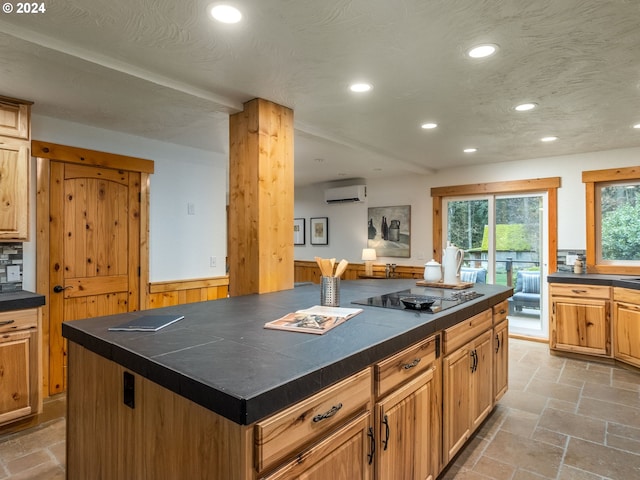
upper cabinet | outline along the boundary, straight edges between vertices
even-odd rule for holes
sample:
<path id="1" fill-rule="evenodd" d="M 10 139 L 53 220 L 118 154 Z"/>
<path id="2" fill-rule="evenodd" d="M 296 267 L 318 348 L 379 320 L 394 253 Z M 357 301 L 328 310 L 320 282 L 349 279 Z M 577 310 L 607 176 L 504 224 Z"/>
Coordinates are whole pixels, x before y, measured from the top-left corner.
<path id="1" fill-rule="evenodd" d="M 30 112 L 31 102 L 23 101 L 0 96 L 0 241 L 28 241 L 29 209 L 30 128 Z"/>

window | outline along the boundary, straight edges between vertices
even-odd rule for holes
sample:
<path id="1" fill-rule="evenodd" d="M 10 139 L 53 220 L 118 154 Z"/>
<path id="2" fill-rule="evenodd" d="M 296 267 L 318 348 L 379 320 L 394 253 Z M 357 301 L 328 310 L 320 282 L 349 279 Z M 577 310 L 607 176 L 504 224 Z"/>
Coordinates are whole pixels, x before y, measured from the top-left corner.
<path id="1" fill-rule="evenodd" d="M 630 273 L 630 269 L 640 267 L 640 167 L 624 168 L 583 172 L 583 181 L 586 186 L 587 218 L 587 271 L 599 273 Z"/>

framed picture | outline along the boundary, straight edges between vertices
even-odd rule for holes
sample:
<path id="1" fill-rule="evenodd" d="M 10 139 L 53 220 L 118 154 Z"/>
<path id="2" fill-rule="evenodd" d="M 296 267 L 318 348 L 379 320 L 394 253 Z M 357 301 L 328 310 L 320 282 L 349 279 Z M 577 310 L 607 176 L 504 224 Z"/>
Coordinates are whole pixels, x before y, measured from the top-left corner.
<path id="1" fill-rule="evenodd" d="M 294 226 L 293 230 L 294 236 L 294 245 L 305 245 L 305 218 L 294 218 Z"/>
<path id="2" fill-rule="evenodd" d="M 310 218 L 310 243 L 313 245 L 328 245 L 328 217 L 317 217 L 315 218 Z"/>
<path id="3" fill-rule="evenodd" d="M 368 235 L 367 246 L 376 250 L 376 257 L 410 257 L 411 209 L 411 205 L 405 205 L 401 206 L 377 207 L 368 208 Z"/>

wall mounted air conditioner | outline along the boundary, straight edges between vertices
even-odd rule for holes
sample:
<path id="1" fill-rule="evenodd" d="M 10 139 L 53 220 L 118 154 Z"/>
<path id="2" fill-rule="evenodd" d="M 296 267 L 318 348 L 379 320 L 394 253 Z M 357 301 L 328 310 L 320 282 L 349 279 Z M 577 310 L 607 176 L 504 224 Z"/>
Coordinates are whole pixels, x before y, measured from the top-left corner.
<path id="1" fill-rule="evenodd" d="M 351 185 L 353 186 L 348 186 L 332 188 L 325 190 L 325 202 L 329 204 L 355 202 L 364 202 L 366 198 L 366 185 Z"/>

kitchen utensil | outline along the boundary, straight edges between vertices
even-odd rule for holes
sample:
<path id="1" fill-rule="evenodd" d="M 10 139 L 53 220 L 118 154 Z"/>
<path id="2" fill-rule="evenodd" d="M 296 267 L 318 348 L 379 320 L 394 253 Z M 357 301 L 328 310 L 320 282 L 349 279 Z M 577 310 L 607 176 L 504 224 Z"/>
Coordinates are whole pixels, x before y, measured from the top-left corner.
<path id="1" fill-rule="evenodd" d="M 347 267 L 349 262 L 345 259 L 341 259 L 336 269 L 334 277 L 339 277 L 343 274 Z"/>
<path id="2" fill-rule="evenodd" d="M 320 302 L 321 306 L 325 306 L 340 307 L 340 278 L 332 276 L 323 276 L 321 279 L 321 297 Z"/>

